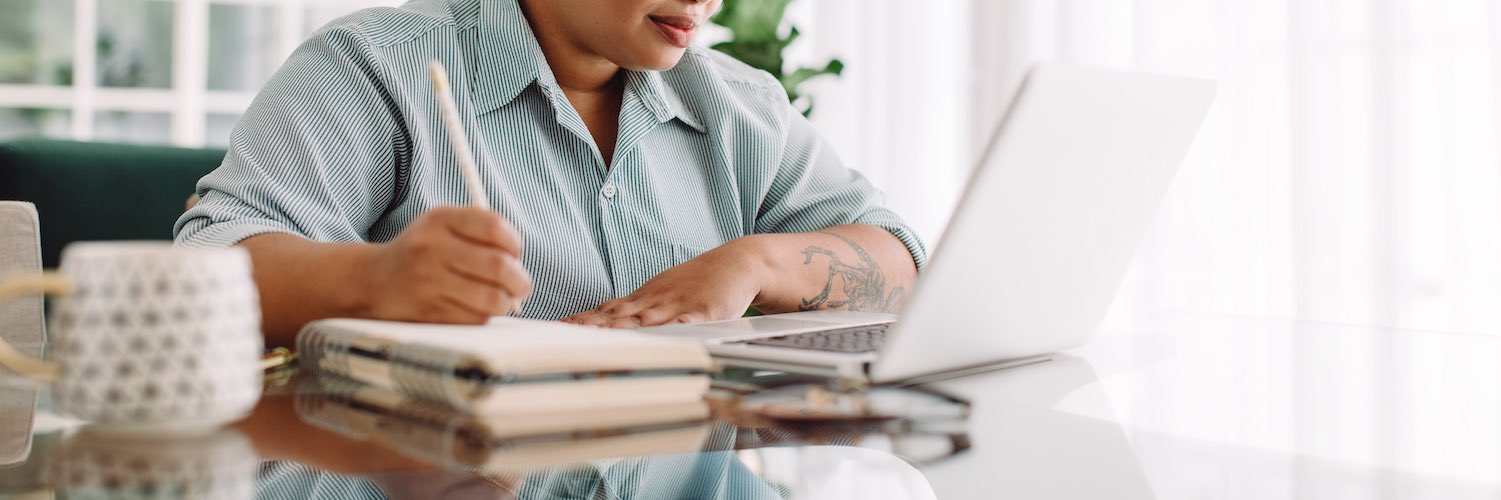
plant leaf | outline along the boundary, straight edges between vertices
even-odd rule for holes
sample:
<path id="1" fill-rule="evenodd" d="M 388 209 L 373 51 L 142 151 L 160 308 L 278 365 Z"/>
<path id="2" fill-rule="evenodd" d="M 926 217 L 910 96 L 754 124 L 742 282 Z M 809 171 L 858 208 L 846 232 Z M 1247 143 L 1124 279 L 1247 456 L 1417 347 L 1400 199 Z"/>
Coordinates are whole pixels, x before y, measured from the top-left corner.
<path id="1" fill-rule="evenodd" d="M 821 68 L 801 67 L 789 73 L 785 69 L 784 50 L 802 35 L 795 26 L 790 27 L 785 37 L 778 35 L 786 10 L 792 0 L 723 0 L 720 10 L 711 18 L 712 22 L 730 30 L 732 36 L 730 40 L 713 45 L 712 49 L 725 53 L 755 68 L 768 72 L 779 80 L 790 101 L 806 116 L 812 113 L 812 99 L 802 96 L 798 88 L 808 80 L 825 75 L 841 76 L 845 64 L 838 59 L 831 60 Z"/>
<path id="2" fill-rule="evenodd" d="M 730 29 L 738 40 L 766 40 L 775 39 L 786 9 L 791 0 L 725 0 L 719 11 L 710 21 Z"/>
<path id="3" fill-rule="evenodd" d="M 817 77 L 825 75 L 832 75 L 837 76 L 841 74 L 843 70 L 843 63 L 837 59 L 831 61 L 823 68 L 813 68 L 803 67 L 781 77 L 781 81 L 783 85 L 788 91 L 789 95 L 793 93 L 793 89 L 800 86 L 808 80 Z"/>

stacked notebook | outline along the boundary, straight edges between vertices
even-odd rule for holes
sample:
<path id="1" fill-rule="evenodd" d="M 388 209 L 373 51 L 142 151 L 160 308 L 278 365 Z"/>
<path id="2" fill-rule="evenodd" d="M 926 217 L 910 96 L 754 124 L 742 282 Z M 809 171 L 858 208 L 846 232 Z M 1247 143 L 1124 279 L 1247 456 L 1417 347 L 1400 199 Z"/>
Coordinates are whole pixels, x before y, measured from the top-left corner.
<path id="1" fill-rule="evenodd" d="M 515 318 L 498 318 L 482 326 L 442 325 L 346 319 L 321 320 L 306 325 L 297 338 L 303 368 L 318 371 L 317 384 L 299 394 L 299 412 L 306 420 L 362 437 L 376 439 L 422 458 L 472 466 L 559 462 L 672 451 L 692 451 L 702 437 L 709 412 L 703 398 L 709 387 L 710 356 L 699 342 L 660 338 L 631 332 Z"/>
<path id="2" fill-rule="evenodd" d="M 462 412 L 489 415 L 586 410 L 623 406 L 640 406 L 701 400 L 708 387 L 711 359 L 699 342 L 660 338 L 631 332 L 515 318 L 498 318 L 483 326 L 442 325 L 347 319 L 320 320 L 309 324 L 299 333 L 298 346 L 305 367 L 340 375 L 380 389 L 447 404 Z"/>

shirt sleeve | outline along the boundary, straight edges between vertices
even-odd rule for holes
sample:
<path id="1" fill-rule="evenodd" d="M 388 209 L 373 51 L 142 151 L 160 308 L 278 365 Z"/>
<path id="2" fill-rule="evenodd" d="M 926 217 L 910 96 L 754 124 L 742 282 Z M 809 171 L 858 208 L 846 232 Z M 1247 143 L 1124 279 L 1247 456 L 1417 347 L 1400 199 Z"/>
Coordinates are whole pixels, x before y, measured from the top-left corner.
<path id="1" fill-rule="evenodd" d="M 923 242 L 899 216 L 884 206 L 884 194 L 872 186 L 864 176 L 844 165 L 832 148 L 805 117 L 789 105 L 785 110 L 789 114 L 783 156 L 757 216 L 756 229 L 757 233 L 785 233 L 814 231 L 842 224 L 867 224 L 882 227 L 898 238 L 909 250 L 918 269 L 926 267 L 927 253 Z"/>
<path id="2" fill-rule="evenodd" d="M 201 202 L 181 216 L 174 226 L 175 241 L 184 246 L 228 246 L 262 233 L 289 233 L 321 241 L 362 241 L 393 200 L 409 143 L 396 105 L 385 85 L 371 48 L 352 28 L 333 27 L 320 32 L 297 49 L 261 92 L 231 132 L 231 145 L 221 166 L 201 179 L 196 188 Z"/>

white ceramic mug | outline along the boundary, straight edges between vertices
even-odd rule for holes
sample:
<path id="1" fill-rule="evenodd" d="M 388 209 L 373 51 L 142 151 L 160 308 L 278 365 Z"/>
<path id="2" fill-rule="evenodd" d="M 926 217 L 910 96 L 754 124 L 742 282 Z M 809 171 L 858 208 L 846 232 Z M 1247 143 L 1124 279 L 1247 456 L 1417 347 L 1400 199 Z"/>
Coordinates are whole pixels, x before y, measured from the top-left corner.
<path id="1" fill-rule="evenodd" d="M 146 429 L 156 427 L 176 432 L 194 428 L 212 428 L 245 416 L 256 403 L 261 389 L 260 357 L 263 347 L 258 299 L 247 253 L 238 248 L 216 249 L 179 248 L 165 242 L 92 242 L 69 245 L 62 254 L 61 272 L 13 279 L 0 284 L 0 301 L 22 294 L 42 292 L 61 296 L 54 306 L 49 341 L 53 362 L 30 358 L 0 341 L 0 364 L 20 374 L 52 383 L 53 399 L 60 412 L 100 424 Z"/>

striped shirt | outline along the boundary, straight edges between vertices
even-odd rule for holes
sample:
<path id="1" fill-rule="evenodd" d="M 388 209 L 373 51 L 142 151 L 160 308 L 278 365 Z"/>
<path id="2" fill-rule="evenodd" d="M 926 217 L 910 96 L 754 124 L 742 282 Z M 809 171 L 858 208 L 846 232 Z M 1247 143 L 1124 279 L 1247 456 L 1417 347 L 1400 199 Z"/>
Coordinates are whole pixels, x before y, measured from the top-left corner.
<path id="1" fill-rule="evenodd" d="M 560 88 L 516 0 L 416 0 L 401 7 L 362 10 L 326 25 L 294 52 L 235 126 L 224 163 L 198 183 L 199 204 L 176 221 L 176 241 L 189 246 L 227 246 L 261 233 L 289 233 L 324 242 L 388 242 L 424 212 L 441 205 L 470 202 L 425 69 L 433 58 L 447 66 L 467 135 L 472 139 L 488 201 L 521 233 L 525 247 L 521 260 L 535 281 L 533 297 L 524 303 L 523 317 L 557 319 L 630 293 L 660 272 L 730 240 L 750 234 L 806 232 L 853 222 L 886 228 L 906 245 L 920 268 L 927 258 L 922 243 L 897 215 L 882 206 L 882 195 L 857 173 L 845 167 L 808 121 L 791 107 L 778 80 L 718 52 L 695 47 L 669 72 L 628 72 L 614 159 L 607 165 L 587 128 Z"/>

